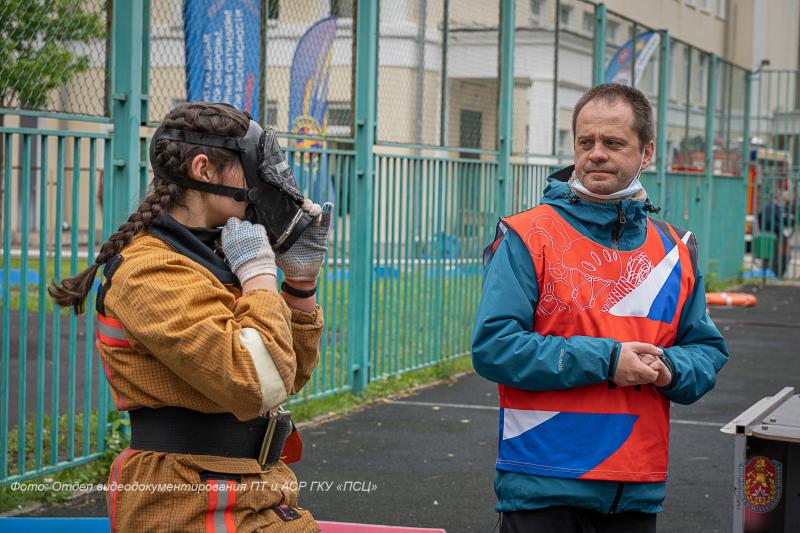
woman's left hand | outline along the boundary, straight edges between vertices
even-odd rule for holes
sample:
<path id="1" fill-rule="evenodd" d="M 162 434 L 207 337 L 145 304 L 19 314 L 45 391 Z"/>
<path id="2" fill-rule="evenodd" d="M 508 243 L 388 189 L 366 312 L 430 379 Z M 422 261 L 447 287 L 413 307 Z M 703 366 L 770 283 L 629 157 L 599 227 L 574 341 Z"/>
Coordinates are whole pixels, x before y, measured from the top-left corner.
<path id="1" fill-rule="evenodd" d="M 327 202 L 320 208 L 317 204 L 312 204 L 307 211 L 311 213 L 320 213 L 314 220 L 301 234 L 297 240 L 287 252 L 276 254 L 276 265 L 281 269 L 287 281 L 315 281 L 320 273 L 327 249 L 327 241 L 332 218 L 333 203 Z"/>

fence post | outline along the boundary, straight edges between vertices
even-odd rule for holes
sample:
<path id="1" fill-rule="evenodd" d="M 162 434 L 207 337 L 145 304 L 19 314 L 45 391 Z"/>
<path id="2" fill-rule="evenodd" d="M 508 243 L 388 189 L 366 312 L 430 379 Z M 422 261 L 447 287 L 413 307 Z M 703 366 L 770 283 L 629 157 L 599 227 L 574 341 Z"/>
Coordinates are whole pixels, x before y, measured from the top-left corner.
<path id="1" fill-rule="evenodd" d="M 657 130 L 656 139 L 657 147 L 656 152 L 657 178 L 660 185 L 660 204 L 663 210 L 662 218 L 667 219 L 669 211 L 669 202 L 667 198 L 667 178 L 666 174 L 667 162 L 667 117 L 669 93 L 670 59 L 671 51 L 670 34 L 666 31 L 661 31 L 659 78 L 659 95 L 657 115 Z"/>
<path id="2" fill-rule="evenodd" d="M 350 259 L 348 328 L 350 376 L 352 380 L 352 391 L 357 394 L 363 393 L 369 380 L 370 343 L 371 333 L 371 307 L 373 204 L 374 166 L 373 147 L 375 139 L 375 109 L 376 90 L 375 79 L 377 63 L 377 38 L 378 10 L 375 2 L 366 1 L 357 3 L 356 39 L 355 104 L 355 162 L 356 174 L 352 186 L 353 202 Z"/>
<path id="3" fill-rule="evenodd" d="M 498 144 L 498 154 L 497 191 L 495 203 L 495 212 L 498 218 L 509 213 L 509 193 L 511 177 L 510 166 L 510 160 L 513 137 L 513 106 L 514 72 L 515 18 L 515 0 L 502 0 L 501 5 L 499 75 Z"/>
<path id="4" fill-rule="evenodd" d="M 112 17 L 112 44 L 111 99 L 110 106 L 113 123 L 111 172 L 109 176 L 112 182 L 112 224 L 131 209 L 131 203 L 138 198 L 140 139 L 140 130 L 142 107 L 142 37 L 144 29 L 143 3 L 139 2 L 114 2 Z"/>
<path id="5" fill-rule="evenodd" d="M 745 72 L 745 87 L 744 104 L 743 119 L 742 166 L 741 173 L 743 180 L 743 186 L 744 194 L 747 194 L 747 190 L 749 186 L 750 156 L 750 136 L 752 80 L 752 72 Z"/>
<path id="6" fill-rule="evenodd" d="M 150 49 L 151 38 L 150 25 L 150 17 L 152 0 L 143 0 L 143 17 L 142 24 L 143 28 L 141 40 L 142 51 L 141 68 L 141 123 L 146 123 L 149 119 L 149 105 L 150 101 L 149 96 L 149 71 Z M 145 169 L 146 167 L 146 158 L 145 160 Z"/>
<path id="7" fill-rule="evenodd" d="M 448 77 L 447 68 L 448 56 L 449 34 L 449 0 L 443 0 L 442 42 L 441 80 L 440 91 L 440 146 L 448 146 L 448 121 L 449 113 L 448 90 Z"/>
<path id="8" fill-rule="evenodd" d="M 714 219 L 714 203 L 713 198 L 714 182 L 713 171 L 714 155 L 713 151 L 714 143 L 714 123 L 715 115 L 718 61 L 716 54 L 711 54 L 707 84 L 707 101 L 705 129 L 705 182 L 703 203 L 705 201 L 703 236 L 703 241 L 700 246 L 702 259 L 700 263 L 703 267 L 704 272 L 709 273 L 709 261 L 712 256 L 710 252 L 712 244 L 712 238 L 711 224 Z"/>
<path id="9" fill-rule="evenodd" d="M 601 3 L 595 7 L 595 23 L 594 46 L 593 73 L 593 85 L 596 86 L 602 84 L 604 79 L 606 29 L 607 19 L 607 12 L 605 4 Z"/>
<path id="10" fill-rule="evenodd" d="M 142 112 L 148 110 L 143 98 L 143 62 L 144 6 L 139 2 L 109 2 L 112 10 L 112 23 L 110 87 L 110 107 L 113 124 L 113 134 L 111 138 L 111 161 L 105 163 L 106 172 L 105 179 L 110 179 L 111 191 L 110 216 L 104 218 L 113 226 L 120 222 L 139 196 L 140 154 L 140 126 L 142 122 Z M 122 435 L 129 437 L 129 426 L 122 426 Z M 104 227 L 104 235 L 109 231 Z"/>

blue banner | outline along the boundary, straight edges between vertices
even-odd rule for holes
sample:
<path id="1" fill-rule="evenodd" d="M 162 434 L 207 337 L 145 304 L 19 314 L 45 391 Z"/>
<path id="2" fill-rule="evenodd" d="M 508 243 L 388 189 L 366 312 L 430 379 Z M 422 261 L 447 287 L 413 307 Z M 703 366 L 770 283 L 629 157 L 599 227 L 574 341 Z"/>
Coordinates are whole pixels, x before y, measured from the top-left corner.
<path id="1" fill-rule="evenodd" d="M 184 13 L 187 101 L 224 102 L 249 113 L 257 120 L 259 111 L 261 30 L 261 2 L 257 0 L 184 0 Z"/>
<path id="2" fill-rule="evenodd" d="M 333 45 L 336 34 L 336 17 L 328 17 L 318 21 L 307 30 L 297 44 L 292 62 L 290 74 L 289 121 L 289 132 L 310 136 L 324 136 L 327 132 L 328 84 L 333 53 Z M 294 170 L 301 187 L 309 186 L 309 197 L 320 203 L 334 200 L 334 189 L 332 180 L 328 173 L 327 155 L 306 152 L 301 157 L 293 157 Z M 325 144 L 320 140 L 310 139 L 299 139 L 296 144 L 298 148 L 323 150 Z"/>
<path id="3" fill-rule="evenodd" d="M 660 33 L 652 31 L 648 31 L 640 34 L 620 47 L 609 62 L 605 72 L 605 82 L 637 86 L 648 63 L 660 43 Z M 636 66 L 631 68 L 635 56 Z"/>

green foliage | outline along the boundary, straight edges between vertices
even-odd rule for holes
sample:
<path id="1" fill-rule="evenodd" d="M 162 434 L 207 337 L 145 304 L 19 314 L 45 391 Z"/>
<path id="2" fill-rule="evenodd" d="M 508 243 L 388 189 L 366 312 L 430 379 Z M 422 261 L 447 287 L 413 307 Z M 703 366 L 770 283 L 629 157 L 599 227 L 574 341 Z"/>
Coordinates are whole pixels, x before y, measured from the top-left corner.
<path id="1" fill-rule="evenodd" d="M 33 478 L 22 483 L 31 485 L 42 484 L 51 485 L 57 481 L 63 484 L 84 483 L 105 483 L 108 478 L 111 464 L 115 458 L 128 444 L 126 427 L 130 422 L 121 416 L 119 412 L 111 410 L 108 419 L 110 426 L 105 436 L 105 450 L 99 455 L 97 460 L 86 464 Z M 69 491 L 39 490 L 12 490 L 9 485 L 0 485 L 0 513 L 27 506 L 37 502 L 64 502 L 73 495 Z M 30 421 L 26 426 L 26 457 L 28 468 L 34 465 L 35 453 L 34 447 L 36 426 L 34 421 Z M 18 428 L 14 428 L 9 431 L 9 466 L 10 474 L 16 474 L 17 453 L 19 439 Z M 66 448 L 66 440 L 69 436 L 67 415 L 62 415 L 59 419 L 59 460 L 65 460 L 63 452 Z M 43 458 L 50 458 L 50 440 L 51 422 L 49 416 L 45 416 L 43 431 Z M 83 414 L 76 415 L 75 425 L 76 451 L 81 450 L 83 430 Z M 92 430 L 90 440 L 92 450 L 96 450 L 97 411 L 93 411 L 90 420 Z"/>
<path id="2" fill-rule="evenodd" d="M 741 274 L 734 279 L 723 279 L 719 273 L 716 260 L 710 259 L 708 263 L 708 270 L 704 275 L 704 284 L 706 293 L 715 292 L 720 292 L 729 291 L 741 285 L 742 281 Z"/>
<path id="3" fill-rule="evenodd" d="M 27 312 L 32 313 L 39 312 L 39 285 L 28 285 L 27 295 L 28 299 Z M 13 284 L 9 290 L 10 308 L 13 313 L 21 311 L 20 301 L 21 297 L 21 287 Z M 54 259 L 47 259 L 45 279 L 46 287 L 54 280 L 56 263 Z M 61 259 L 60 279 L 72 276 L 72 270 L 70 266 L 70 259 Z M 38 258 L 29 258 L 25 264 L 25 269 L 39 273 L 40 263 Z M 48 315 L 54 311 L 55 306 L 51 298 L 45 296 L 45 308 Z M 88 261 L 84 259 L 78 259 L 77 264 L 76 274 L 88 268 Z M 21 259 L 12 257 L 10 261 L 11 269 L 22 269 Z M 61 309 L 61 314 L 69 314 L 73 311 L 71 307 Z M 2 271 L 2 255 L 0 255 L 0 271 Z M 100 278 L 102 273 L 98 273 L 96 280 Z M 91 310 L 92 306 L 87 304 L 87 308 Z M 2 301 L 0 301 L 0 310 L 2 310 Z"/>
<path id="4" fill-rule="evenodd" d="M 88 11 L 85 0 L 5 0 L 0 8 L 0 107 L 7 106 L 15 96 L 23 108 L 40 108 L 47 102 L 49 92 L 63 86 L 75 75 L 88 70 L 89 58 L 79 51 L 82 46 L 105 35 L 104 21 L 99 13 Z"/>

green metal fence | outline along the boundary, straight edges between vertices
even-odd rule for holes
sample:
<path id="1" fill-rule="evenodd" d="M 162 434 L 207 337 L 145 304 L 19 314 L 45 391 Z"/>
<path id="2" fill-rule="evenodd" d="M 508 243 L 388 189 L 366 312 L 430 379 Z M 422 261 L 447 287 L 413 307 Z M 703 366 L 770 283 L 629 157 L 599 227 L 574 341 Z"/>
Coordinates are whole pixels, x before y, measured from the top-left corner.
<path id="1" fill-rule="evenodd" d="M 320 279 L 319 298 L 326 317 L 319 368 L 295 402 L 341 392 L 362 393 L 369 382 L 469 353 L 470 335 L 482 279 L 481 250 L 492 238 L 497 217 L 538 203 L 548 174 L 572 160 L 571 108 L 585 89 L 604 80 L 605 67 L 622 44 L 652 29 L 587 1 L 531 0 L 415 0 L 407 2 L 292 2 L 263 2 L 263 80 L 261 122 L 276 127 L 305 194 L 337 203 L 328 258 Z M 0 110 L 0 147 L 2 155 L 2 370 L 0 382 L 0 481 L 9 482 L 89 461 L 102 452 L 110 405 L 99 358 L 92 345 L 92 313 L 76 318 L 46 302 L 44 289 L 49 280 L 77 272 L 138 201 L 150 178 L 146 154 L 151 129 L 169 108 L 186 99 L 181 1 L 176 0 L 108 3 L 81 3 L 100 18 L 111 16 L 99 34 L 88 17 L 87 44 L 70 49 L 84 52 L 91 69 L 74 73 L 41 104 L 17 99 Z M 644 68 L 632 67 L 630 79 L 649 96 L 657 116 L 657 158 L 643 179 L 651 197 L 668 220 L 696 232 L 703 255 L 702 268 L 724 278 L 736 277 L 743 262 L 748 188 L 750 74 L 659 30 L 657 47 Z M 297 42 L 308 27 L 329 15 L 338 19 L 329 68 L 327 120 L 311 135 L 295 132 L 288 115 L 289 69 Z M 751 128 L 774 150 L 760 165 L 784 175 L 774 151 L 786 151 L 796 160 L 797 142 L 780 128 L 798 127 L 788 104 L 783 115 L 754 105 L 754 118 L 769 126 Z M 763 171 L 757 189 L 775 191 L 780 180 Z M 763 72 L 755 89 L 779 97 Z M 45 32 L 36 43 L 56 41 Z M 48 0 L 54 7 L 67 1 Z"/>
<path id="2" fill-rule="evenodd" d="M 84 269 L 102 241 L 101 227 L 107 227 L 107 213 L 98 213 L 98 182 L 103 161 L 108 161 L 111 134 L 3 127 L 0 134 L 6 155 L 3 172 L 2 341 L 2 374 L 0 378 L 0 476 L 9 480 L 25 477 L 33 472 L 44 473 L 91 460 L 104 450 L 108 407 L 107 384 L 94 349 L 93 334 L 93 312 L 77 317 L 62 311 L 46 297 L 46 285 L 51 279 L 75 274 Z M 93 309 L 94 290 L 86 304 Z M 106 201 L 111 191 L 106 187 L 102 193 Z"/>
<path id="3" fill-rule="evenodd" d="M 800 157 L 800 94 L 798 90 L 798 72 L 794 70 L 767 70 L 758 72 L 753 77 L 752 96 L 753 115 L 751 129 L 753 133 L 749 162 L 750 166 L 747 179 L 745 240 L 747 248 L 746 269 L 755 278 L 800 279 L 800 214 L 800 167 L 797 162 Z"/>

